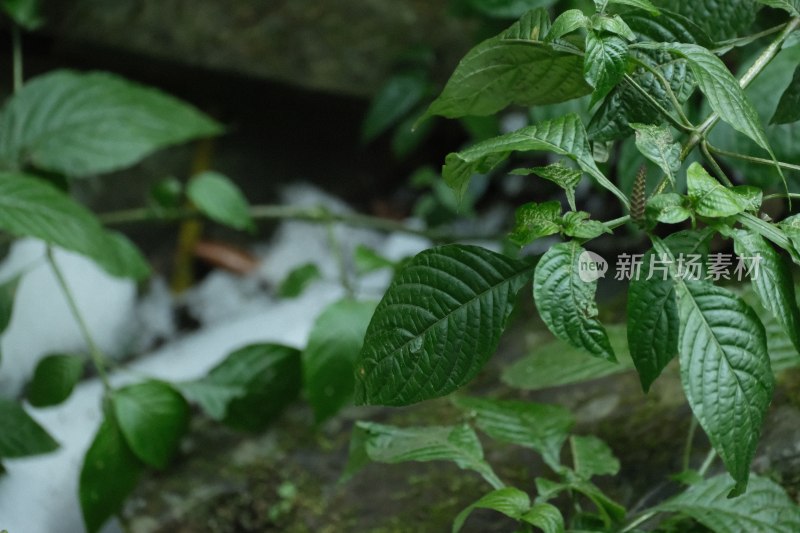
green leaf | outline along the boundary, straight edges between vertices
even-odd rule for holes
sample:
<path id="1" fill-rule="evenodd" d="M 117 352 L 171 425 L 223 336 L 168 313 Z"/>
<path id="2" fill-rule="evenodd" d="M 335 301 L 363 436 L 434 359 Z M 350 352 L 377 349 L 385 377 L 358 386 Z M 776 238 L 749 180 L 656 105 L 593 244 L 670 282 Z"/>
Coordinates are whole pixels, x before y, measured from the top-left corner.
<path id="1" fill-rule="evenodd" d="M 561 228 L 561 204 L 557 201 L 549 201 L 540 204 L 533 202 L 524 204 L 517 208 L 515 214 L 515 226 L 508 238 L 520 247 L 526 245 L 542 237 L 558 233 Z"/>
<path id="2" fill-rule="evenodd" d="M 153 467 L 162 469 L 166 467 L 178 448 L 180 441 L 188 426 L 189 408 L 181 395 L 166 383 L 155 381 L 144 381 L 112 392 L 111 399 L 114 411 L 119 427 L 131 449 L 141 461 Z"/>
<path id="3" fill-rule="evenodd" d="M 514 487 L 505 487 L 491 492 L 485 495 L 459 513 L 453 522 L 452 533 L 458 533 L 473 510 L 478 509 L 488 509 L 497 511 L 513 519 L 520 520 L 524 514 L 530 510 L 531 504 L 528 494 Z"/>
<path id="4" fill-rule="evenodd" d="M 549 11 L 545 8 L 532 9 L 520 17 L 518 21 L 513 24 L 498 36 L 504 39 L 511 40 L 537 41 L 549 31 L 551 25 Z M 475 124 L 473 119 L 472 127 L 467 126 L 467 129 L 474 135 L 476 132 L 474 128 Z"/>
<path id="5" fill-rule="evenodd" d="M 621 522 L 625 517 L 625 508 L 604 494 L 597 486 L 590 482 L 586 481 L 575 480 L 566 486 L 572 490 L 579 492 L 588 498 L 595 506 L 600 514 L 601 519 L 605 525 L 607 530 L 617 531 L 612 528 L 612 524 Z"/>
<path id="6" fill-rule="evenodd" d="M 482 14 L 489 17 L 496 18 L 518 18 L 530 10 L 542 7 L 548 7 L 555 3 L 555 0 L 469 0 L 469 5 Z"/>
<path id="7" fill-rule="evenodd" d="M 318 267 L 315 263 L 307 263 L 292 269 L 278 287 L 277 292 L 278 296 L 284 298 L 293 298 L 298 296 L 303 293 L 306 288 L 313 282 L 322 277 Z"/>
<path id="8" fill-rule="evenodd" d="M 554 21 L 549 31 L 543 39 L 547 42 L 553 41 L 562 37 L 579 29 L 588 27 L 590 23 L 590 19 L 584 15 L 582 11 L 578 9 L 571 9 L 563 11 Z"/>
<path id="9" fill-rule="evenodd" d="M 705 170 L 699 163 L 695 162 L 690 165 L 687 171 L 687 182 L 688 196 L 695 211 L 701 216 L 717 218 L 732 216 L 745 211 L 747 207 L 743 197 L 733 192 L 721 184 L 711 176 Z"/>
<path id="10" fill-rule="evenodd" d="M 352 400 L 355 383 L 353 369 L 362 346 L 367 328 L 376 306 L 376 302 L 359 302 L 351 300 L 341 300 L 326 307 L 316 320 L 312 328 L 306 348 L 302 353 L 303 381 L 308 400 L 314 412 L 316 421 L 320 422 L 332 416 Z"/>
<path id="11" fill-rule="evenodd" d="M 493 114 L 513 103 L 526 106 L 548 104 L 566 101 L 588 94 L 591 89 L 584 81 L 581 72 L 582 58 L 571 50 L 566 51 L 561 47 L 539 41 L 543 26 L 530 28 L 527 36 L 521 35 L 519 23 L 502 34 L 484 41 L 469 51 L 456 68 L 439 97 L 428 108 L 426 115 L 440 115 L 451 118 L 461 117 L 467 115 L 488 115 Z"/>
<path id="12" fill-rule="evenodd" d="M 593 276 L 584 281 L 581 276 L 588 263 L 581 260 L 581 255 L 588 256 L 586 252 L 575 240 L 553 246 L 544 255 L 536 266 L 533 287 L 534 299 L 542 319 L 555 336 L 592 355 L 611 361 L 616 360 L 605 329 L 596 318 L 597 310 L 594 298 L 597 282 Z"/>
<path id="13" fill-rule="evenodd" d="M 795 69 L 794 74 L 790 83 L 783 93 L 776 109 L 770 121 L 770 124 L 787 124 L 800 120 L 800 67 Z"/>
<path id="14" fill-rule="evenodd" d="M 12 18 L 15 23 L 27 30 L 32 31 L 38 29 L 44 22 L 40 12 L 40 4 L 39 0 L 3 0 L 0 5 L 5 13 Z"/>
<path id="15" fill-rule="evenodd" d="M 477 472 L 496 488 L 502 486 L 489 465 L 483 458 L 483 450 L 476 434 L 469 426 L 463 425 L 452 427 L 435 426 L 402 428 L 367 422 L 357 422 L 355 427 L 363 433 L 359 437 L 362 450 L 371 461 L 392 464 L 413 461 L 423 462 L 444 460 L 454 462 L 459 468 L 472 470 Z"/>
<path id="16" fill-rule="evenodd" d="M 676 224 L 684 221 L 692 216 L 692 212 L 688 207 L 688 202 L 686 198 L 676 193 L 663 193 L 650 198 L 647 202 L 646 211 L 648 219 L 668 224 Z"/>
<path id="17" fill-rule="evenodd" d="M 599 14 L 592 17 L 592 28 L 599 33 L 606 32 L 614 34 L 623 37 L 629 41 L 635 41 L 637 38 L 632 30 L 619 15 L 609 16 Z"/>
<path id="18" fill-rule="evenodd" d="M 521 518 L 522 521 L 541 529 L 545 533 L 564 533 L 564 519 L 557 507 L 547 503 L 535 503 Z"/>
<path id="19" fill-rule="evenodd" d="M 219 173 L 211 171 L 206 171 L 192 177 L 187 186 L 186 192 L 188 197 L 201 212 L 216 222 L 240 230 L 255 231 L 255 226 L 249 212 L 249 204 L 239 188 L 227 177 Z"/>
<path id="20" fill-rule="evenodd" d="M 565 213 L 563 220 L 563 233 L 567 236 L 582 240 L 593 239 L 605 233 L 613 233 L 605 224 L 599 221 L 589 219 L 589 213 L 581 211 Z"/>
<path id="21" fill-rule="evenodd" d="M 606 329 L 612 347 L 620 362 L 614 363 L 598 358 L 587 356 L 585 352 L 572 346 L 561 340 L 540 343 L 538 338 L 532 343 L 535 347 L 530 354 L 516 361 L 504 369 L 501 380 L 510 386 L 526 390 L 539 390 L 562 385 L 586 381 L 629 370 L 632 366 L 628 352 L 626 337 L 626 329 L 624 325 L 611 325 Z"/>
<path id="22" fill-rule="evenodd" d="M 79 488 L 80 505 L 87 531 L 93 533 L 98 532 L 109 518 L 121 511 L 126 498 L 133 492 L 145 467 L 129 447 L 113 415 L 109 412 L 102 422 L 85 456 L 80 475 Z"/>
<path id="23" fill-rule="evenodd" d="M 790 13 L 791 16 L 796 17 L 800 17 L 800 0 L 755 0 L 759 3 L 775 8 L 784 10 Z"/>
<path id="24" fill-rule="evenodd" d="M 426 75 L 421 72 L 404 72 L 393 75 L 378 92 L 372 101 L 362 124 L 361 138 L 363 142 L 369 142 L 394 125 L 405 115 L 411 111 L 428 93 L 430 85 Z"/>
<path id="25" fill-rule="evenodd" d="M 7 328 L 11 320 L 13 313 L 14 302 L 17 289 L 22 276 L 18 275 L 1 283 L 0 284 L 0 334 L 2 334 Z"/>
<path id="26" fill-rule="evenodd" d="M 27 398 L 30 404 L 36 407 L 45 407 L 59 404 L 68 398 L 83 374 L 84 360 L 81 356 L 61 354 L 54 354 L 40 360 L 36 367 L 33 378 L 27 389 Z"/>
<path id="27" fill-rule="evenodd" d="M 774 161 L 775 156 L 756 110 L 740 86 L 738 82 L 720 59 L 704 47 L 695 44 L 677 43 L 665 43 L 657 44 L 641 43 L 640 46 L 664 49 L 679 55 L 687 60 L 701 91 L 706 97 L 709 104 L 722 120 L 754 141 L 768 152 Z M 780 168 L 776 163 L 775 168 L 786 186 L 786 181 Z"/>
<path id="28" fill-rule="evenodd" d="M 586 50 L 584 66 L 584 78 L 594 89 L 590 106 L 605 97 L 622 79 L 626 71 L 628 56 L 628 46 L 625 40 L 615 35 L 604 36 L 589 30 L 586 40 Z"/>
<path id="29" fill-rule="evenodd" d="M 679 314 L 674 280 L 669 276 L 658 275 L 650 263 L 656 259 L 667 259 L 658 257 L 655 250 L 650 250 L 642 258 L 639 273 L 631 278 L 628 291 L 627 315 L 628 319 L 628 332 L 627 336 L 631 357 L 640 377 L 643 391 L 647 392 L 663 370 L 678 353 L 680 330 Z M 711 230 L 703 231 L 683 231 L 672 234 L 664 242 L 676 257 L 683 255 L 687 260 L 698 255 L 700 264 L 707 253 L 707 242 L 711 234 Z"/>
<path id="30" fill-rule="evenodd" d="M 758 296 L 762 305 L 767 309 L 780 324 L 799 353 L 800 351 L 800 312 L 798 308 L 790 264 L 767 243 L 759 234 L 746 230 L 733 230 L 731 234 L 734 240 L 735 252 L 740 259 L 749 258 L 757 258 L 757 271 L 749 276 L 754 290 Z"/>
<path id="31" fill-rule="evenodd" d="M 139 85 L 107 73 L 83 73 L 61 70 L 48 73 L 31 80 L 9 100 L 0 117 L 0 131 L 5 132 L 0 141 L 0 167 L 19 169 L 28 165 L 73 176 L 83 176 L 104 173 L 130 166 L 158 149 L 200 137 L 216 135 L 222 131 L 219 125 L 192 107 L 157 90 Z"/>
<path id="32" fill-rule="evenodd" d="M 516 294 L 529 279 L 531 271 L 529 263 L 511 259 L 479 247 L 463 245 L 447 245 L 422 252 L 415 257 L 398 273 L 379 304 L 369 325 L 356 368 L 356 404 L 404 405 L 447 394 L 468 383 L 484 365 L 495 349 L 513 307 Z"/>
<path id="33" fill-rule="evenodd" d="M 31 236 L 89 257 L 111 274 L 141 279 L 149 275 L 149 267 L 139 252 L 122 235 L 106 231 L 92 213 L 54 187 L 40 179 L 23 174 L 0 173 L 0 228 L 16 236 Z"/>
<path id="34" fill-rule="evenodd" d="M 499 441 L 534 449 L 542 455 L 546 463 L 557 472 L 560 468 L 560 451 L 574 423 L 574 419 L 568 410 L 560 406 L 510 400 L 499 400 L 465 397 L 455 397 L 452 402 L 459 408 L 474 417 L 478 428 L 492 438 Z"/>
<path id="35" fill-rule="evenodd" d="M 756 213 L 760 210 L 763 199 L 763 193 L 760 188 L 748 185 L 740 185 L 729 188 L 729 190 L 738 196 L 745 207 L 745 211 Z"/>
<path id="36" fill-rule="evenodd" d="M 615 457 L 612 451 L 605 442 L 594 436 L 576 436 L 574 435 L 570 437 L 570 446 L 574 467 L 575 474 L 579 477 L 587 481 L 595 476 L 608 475 L 615 475 L 619 472 L 620 466 L 619 460 Z"/>
<path id="37" fill-rule="evenodd" d="M 582 175 L 582 171 L 568 167 L 561 162 L 557 162 L 543 167 L 536 167 L 512 170 L 510 174 L 517 175 L 527 175 L 534 174 L 542 178 L 549 180 L 564 189 L 570 208 L 574 211 L 576 210 L 575 193 L 575 189 L 580 181 Z"/>
<path id="38" fill-rule="evenodd" d="M 636 132 L 635 140 L 636 146 L 642 155 L 659 166 L 674 184 L 676 183 L 675 174 L 680 170 L 681 164 L 680 152 L 681 148 L 679 143 L 673 141 L 672 135 L 668 127 L 634 123 L 629 124 Z"/>
<path id="39" fill-rule="evenodd" d="M 463 197 L 473 174 L 488 172 L 515 151 L 525 151 L 540 150 L 566 156 L 575 161 L 582 170 L 594 178 L 597 183 L 617 196 L 624 205 L 628 204 L 627 197 L 602 174 L 594 162 L 583 125 L 576 114 L 570 113 L 562 117 L 538 123 L 476 144 L 464 151 L 449 154 L 446 158 L 442 176 L 446 183 L 456 191 L 459 197 Z"/>
<path id="40" fill-rule="evenodd" d="M 609 0 L 609 4 L 625 5 L 629 6 L 636 7 L 643 10 L 648 12 L 651 16 L 656 16 L 660 15 L 659 10 L 648 0 Z"/>
<path id="41" fill-rule="evenodd" d="M 204 377 L 194 381 L 175 385 L 189 400 L 197 403 L 210 416 L 234 428 L 249 431 L 261 431 L 296 398 L 301 388 L 302 376 L 300 352 L 296 349 L 281 345 L 264 343 L 249 345 L 231 353 Z"/>
<path id="42" fill-rule="evenodd" d="M 676 12 L 690 19 L 704 30 L 712 41 L 717 41 L 734 38 L 750 29 L 755 19 L 759 6 L 751 0 L 694 0 L 690 2 L 683 0 L 657 0 L 656 4 L 662 9 L 662 15 L 665 9 Z"/>
<path id="43" fill-rule="evenodd" d="M 49 453 L 57 449 L 59 445 L 18 403 L 0 396 L 0 458 L 16 458 Z"/>
<path id="44" fill-rule="evenodd" d="M 633 133 L 628 123 L 661 124 L 666 120 L 655 106 L 627 81 L 623 80 L 608 96 L 599 107 L 588 125 L 589 138 L 596 141 L 611 141 L 624 138 Z M 640 40 L 660 42 L 689 42 L 713 46 L 706 34 L 696 25 L 681 15 L 664 10 L 658 18 L 635 11 L 624 15 L 626 22 Z M 664 50 L 645 50 L 637 48 L 629 50 L 631 57 L 657 71 L 668 83 L 679 102 L 684 103 L 694 91 L 694 79 L 685 59 Z M 671 109 L 673 104 L 664 86 L 647 68 L 639 66 L 630 73 L 633 80 L 665 109 Z"/>
<path id="45" fill-rule="evenodd" d="M 777 55 L 752 82 L 746 90 L 746 94 L 757 110 L 763 124 L 768 124 L 774 114 L 783 90 L 792 83 L 793 74 L 800 61 L 800 47 L 783 48 Z M 784 124 L 774 124 L 766 126 L 767 135 L 776 157 L 781 161 L 796 162 L 800 157 L 800 143 L 796 142 L 800 135 L 800 121 Z M 723 150 L 769 158 L 769 154 L 748 138 L 738 134 L 735 130 L 726 124 L 719 124 L 710 132 L 709 140 L 712 145 Z M 738 160 L 732 169 L 738 173 L 743 182 L 766 187 L 773 187 L 778 178 L 772 167 Z M 749 62 L 743 64 L 737 72 L 741 77 L 749 66 Z M 796 171 L 785 171 L 795 181 L 800 174 Z"/>
<path id="46" fill-rule="evenodd" d="M 731 292 L 706 282 L 677 282 L 679 313 L 682 325 L 679 346 L 682 382 L 687 399 L 701 426 L 736 482 L 731 497 L 743 493 L 747 485 L 750 463 L 754 455 L 765 413 L 771 400 L 774 384 L 767 347 L 764 328 L 753 310 Z"/>
<path id="47" fill-rule="evenodd" d="M 782 487 L 765 477 L 752 476 L 748 490 L 745 494 L 735 498 L 728 497 L 733 484 L 727 476 L 719 475 L 690 486 L 686 491 L 660 505 L 655 509 L 665 512 L 677 512 L 691 517 L 717 533 L 738 533 L 742 531 L 767 531 L 777 533 L 793 533 L 800 530 L 800 508 L 787 495 Z"/>

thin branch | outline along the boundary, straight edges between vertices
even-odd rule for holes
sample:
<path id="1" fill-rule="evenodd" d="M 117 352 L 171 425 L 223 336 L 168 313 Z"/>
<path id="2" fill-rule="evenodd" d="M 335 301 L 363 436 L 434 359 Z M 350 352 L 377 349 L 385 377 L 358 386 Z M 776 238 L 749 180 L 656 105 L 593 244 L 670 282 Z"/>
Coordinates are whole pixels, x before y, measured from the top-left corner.
<path id="1" fill-rule="evenodd" d="M 780 161 L 774 161 L 767 159 L 725 150 L 706 143 L 709 150 L 719 155 L 735 158 L 741 160 L 747 161 L 752 163 L 766 165 L 774 167 L 776 164 L 782 168 L 795 171 L 800 171 L 800 165 L 797 165 Z"/>
<path id="2" fill-rule="evenodd" d="M 105 357 L 95 341 L 78 307 L 74 296 L 53 254 L 52 248 L 48 246 L 46 254 L 48 263 L 54 273 L 61 290 L 67 302 L 71 312 L 79 327 L 89 350 L 89 353 L 95 367 L 105 390 L 110 390 L 111 386 L 106 371 L 106 364 Z"/>
<path id="3" fill-rule="evenodd" d="M 705 158 L 711 165 L 713 170 L 717 176 L 725 185 L 729 187 L 733 187 L 734 185 L 719 165 L 717 161 L 709 151 L 707 144 L 704 140 L 700 144 L 702 152 Z"/>
<path id="4" fill-rule="evenodd" d="M 11 35 L 12 33 L 12 57 L 13 79 L 13 89 L 14 93 L 18 92 L 23 86 L 23 67 L 22 44 L 21 31 L 19 25 L 15 24 L 12 24 Z"/>
<path id="5" fill-rule="evenodd" d="M 735 47 L 744 46 L 753 42 L 763 37 L 776 33 L 785 27 L 785 23 L 783 23 L 757 33 L 746 36 L 740 37 L 719 42 L 718 47 L 711 50 L 714 53 L 718 55 L 723 54 Z"/>

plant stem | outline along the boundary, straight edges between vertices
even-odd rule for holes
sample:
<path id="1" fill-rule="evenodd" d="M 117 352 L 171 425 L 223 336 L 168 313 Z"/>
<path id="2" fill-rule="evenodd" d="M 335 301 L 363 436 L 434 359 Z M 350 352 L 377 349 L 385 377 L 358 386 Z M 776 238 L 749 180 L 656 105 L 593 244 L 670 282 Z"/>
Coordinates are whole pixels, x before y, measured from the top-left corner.
<path id="1" fill-rule="evenodd" d="M 705 476 L 708 470 L 717 456 L 716 450 L 712 447 L 709 451 L 700 468 L 698 472 L 701 476 Z"/>
<path id="2" fill-rule="evenodd" d="M 14 93 L 18 92 L 23 86 L 23 64 L 22 47 L 21 30 L 17 24 L 12 24 L 12 54 L 13 76 L 13 89 Z"/>
<path id="3" fill-rule="evenodd" d="M 763 200 L 777 199 L 784 198 L 789 198 L 800 199 L 800 193 L 776 193 L 774 194 L 767 195 L 763 197 Z"/>
<path id="4" fill-rule="evenodd" d="M 354 296 L 354 291 L 349 279 L 345 257 L 340 240 L 336 236 L 334 223 L 330 222 L 327 225 L 327 233 L 329 242 L 333 253 L 337 262 L 339 272 L 340 282 L 346 293 L 349 299 Z"/>
<path id="5" fill-rule="evenodd" d="M 733 187 L 734 186 L 730 179 L 727 176 L 711 153 L 709 151 L 706 140 L 705 140 L 700 143 L 702 153 L 706 159 L 711 165 L 713 170 L 722 183 L 729 187 Z"/>
<path id="6" fill-rule="evenodd" d="M 711 50 L 713 52 L 717 54 L 726 52 L 732 48 L 749 44 L 758 39 L 775 33 L 781 30 L 785 27 L 786 23 L 782 23 L 757 33 L 746 36 L 740 37 L 719 42 L 718 47 Z"/>
<path id="7" fill-rule="evenodd" d="M 48 262 L 56 278 L 62 292 L 70 308 L 71 312 L 79 327 L 89 350 L 90 356 L 97 371 L 104 388 L 107 391 L 111 390 L 111 386 L 106 371 L 105 357 L 94 340 L 82 315 L 72 292 L 53 254 L 52 247 L 48 246 L 46 253 Z"/>
<path id="8" fill-rule="evenodd" d="M 688 433 L 684 449 L 683 457 L 682 462 L 682 470 L 685 471 L 689 469 L 692 449 L 695 434 L 698 424 L 696 417 L 692 416 Z"/>
<path id="9" fill-rule="evenodd" d="M 773 166 L 776 164 L 781 167 L 789 170 L 800 171 L 800 165 L 797 165 L 780 161 L 776 162 L 771 160 L 725 150 L 716 147 L 707 143 L 706 142 L 708 150 L 719 155 L 730 157 L 758 164 Z"/>
<path id="10" fill-rule="evenodd" d="M 632 521 L 619 532 L 621 533 L 625 533 L 633 530 L 638 526 L 654 517 L 659 512 L 655 510 L 651 510 L 644 513 Z"/>
<path id="11" fill-rule="evenodd" d="M 397 232 L 411 234 L 425 237 L 437 242 L 446 242 L 451 241 L 455 238 L 464 239 L 473 239 L 492 238 L 494 235 L 453 236 L 442 231 L 419 229 L 411 227 L 401 222 L 362 214 L 341 214 L 331 213 L 323 209 L 280 205 L 256 205 L 251 207 L 249 211 L 252 218 L 257 220 L 284 219 L 326 224 L 337 223 L 387 232 Z M 99 218 L 105 225 L 112 225 L 160 220 L 165 221 L 173 221 L 196 216 L 198 211 L 191 209 L 180 209 L 169 215 L 160 217 L 147 208 L 137 208 L 133 209 L 100 214 Z"/>
<path id="12" fill-rule="evenodd" d="M 680 128 L 690 132 L 695 130 L 695 127 L 684 113 L 683 107 L 672 89 L 669 81 L 665 78 L 660 70 L 645 62 L 632 57 L 636 64 L 643 68 L 655 76 L 663 87 L 669 98 L 682 123 Z"/>

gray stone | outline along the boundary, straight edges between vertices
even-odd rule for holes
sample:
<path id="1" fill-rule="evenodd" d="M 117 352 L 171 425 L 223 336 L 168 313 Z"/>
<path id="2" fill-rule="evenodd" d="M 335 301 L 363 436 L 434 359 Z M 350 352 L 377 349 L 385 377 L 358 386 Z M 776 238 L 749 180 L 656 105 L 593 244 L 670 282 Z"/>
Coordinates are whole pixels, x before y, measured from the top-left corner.
<path id="1" fill-rule="evenodd" d="M 313 89 L 356 95 L 373 95 L 390 73 L 398 57 L 411 47 L 425 45 L 435 52 L 439 71 L 448 73 L 470 45 L 469 23 L 447 14 L 447 1 L 413 0 L 142 0 L 76 0 L 69 2 L 45 2 L 46 31 L 62 42 L 95 44 L 198 66 L 277 80 Z"/>

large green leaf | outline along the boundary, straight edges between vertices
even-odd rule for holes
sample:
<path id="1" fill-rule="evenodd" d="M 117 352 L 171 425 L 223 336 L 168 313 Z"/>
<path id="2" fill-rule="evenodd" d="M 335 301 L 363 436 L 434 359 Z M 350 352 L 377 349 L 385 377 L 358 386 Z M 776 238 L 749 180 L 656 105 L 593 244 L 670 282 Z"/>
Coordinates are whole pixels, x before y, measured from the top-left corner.
<path id="1" fill-rule="evenodd" d="M 534 526 L 540 529 L 545 533 L 564 533 L 564 519 L 558 508 L 548 503 L 536 503 L 520 518 L 525 522 Z"/>
<path id="2" fill-rule="evenodd" d="M 112 275 L 132 277 L 138 279 L 146 277 L 149 273 L 149 266 L 135 247 L 120 234 L 106 231 L 93 214 L 60 191 L 42 180 L 28 175 L 16 173 L 0 173 L 0 229 L 17 236 L 32 236 L 61 247 L 88 256 Z"/>
<path id="3" fill-rule="evenodd" d="M 591 20 L 579 9 L 570 9 L 561 12 L 555 20 L 547 33 L 544 37 L 545 41 L 550 42 L 560 38 L 581 28 L 587 27 Z"/>
<path id="4" fill-rule="evenodd" d="M 651 262 L 658 258 L 653 250 L 649 250 L 642 258 L 639 274 L 632 277 L 629 285 L 627 309 L 628 323 L 628 341 L 631 357 L 639 375 L 643 390 L 647 392 L 652 384 L 678 352 L 679 332 L 680 332 L 678 306 L 675 290 L 675 283 L 670 276 L 651 275 Z M 699 256 L 700 263 L 707 252 L 707 241 L 711 231 L 682 231 L 673 234 L 663 241 L 678 258 L 682 253 L 685 259 Z"/>
<path id="5" fill-rule="evenodd" d="M 691 20 L 702 28 L 712 40 L 716 41 L 733 38 L 749 29 L 752 25 L 759 7 L 756 2 L 749 0 L 693 0 L 689 2 L 685 0 L 654 0 L 655 5 L 677 12 Z"/>
<path id="6" fill-rule="evenodd" d="M 781 486 L 765 477 L 752 476 L 748 490 L 745 494 L 735 498 L 728 497 L 734 483 L 726 476 L 720 475 L 692 485 L 684 492 L 655 508 L 660 511 L 681 513 L 691 517 L 717 533 L 739 533 L 743 531 L 759 531 L 775 533 L 794 533 L 800 530 L 800 507 L 789 498 Z"/>
<path id="7" fill-rule="evenodd" d="M 524 514 L 530 510 L 531 504 L 528 494 L 514 487 L 506 487 L 488 493 L 460 512 L 454 520 L 452 528 L 452 533 L 458 533 L 473 510 L 478 509 L 488 509 L 497 511 L 515 520 L 520 520 Z"/>
<path id="8" fill-rule="evenodd" d="M 554 335 L 576 347 L 584 349 L 589 354 L 612 361 L 616 360 L 605 329 L 596 317 L 597 310 L 594 298 L 597 283 L 596 279 L 581 279 L 581 269 L 587 265 L 581 261 L 581 255 L 587 253 L 577 242 L 571 241 L 553 246 L 544 255 L 536 266 L 534 278 L 533 291 L 535 302 L 542 319 Z"/>
<path id="9" fill-rule="evenodd" d="M 699 86 L 710 106 L 719 116 L 725 122 L 754 141 L 775 159 L 775 155 L 772 149 L 758 114 L 736 79 L 721 60 L 707 49 L 699 45 L 683 43 L 665 43 L 655 44 L 643 43 L 639 46 L 658 48 L 674 53 L 686 59 Z M 780 167 L 776 166 L 776 170 L 785 182 Z"/>
<path id="10" fill-rule="evenodd" d="M 398 273 L 379 304 L 369 325 L 356 368 L 356 404 L 404 405 L 447 394 L 464 385 L 474 377 L 493 353 L 512 309 L 516 294 L 529 279 L 532 267 L 529 263 L 512 259 L 479 247 L 462 245 L 448 245 L 421 252 Z"/>
<path id="11" fill-rule="evenodd" d="M 79 488 L 80 505 L 87 531 L 93 533 L 99 531 L 106 521 L 121 510 L 126 499 L 135 488 L 144 469 L 144 465 L 130 449 L 113 415 L 109 412 L 102 422 L 95 437 L 86 454 L 80 475 Z"/>
<path id="12" fill-rule="evenodd" d="M 584 61 L 584 78 L 594 89 L 590 106 L 604 97 L 622 80 L 626 70 L 628 55 L 628 46 L 625 40 L 615 35 L 605 35 L 589 30 L 586 40 L 586 49 Z"/>
<path id="13" fill-rule="evenodd" d="M 114 391 L 111 396 L 112 403 L 119 427 L 129 447 L 142 462 L 157 468 L 165 468 L 176 451 L 182 437 L 188 426 L 189 410 L 184 398 L 168 384 L 156 381 L 146 381 Z"/>
<path id="14" fill-rule="evenodd" d="M 774 384 L 767 347 L 764 328 L 754 311 L 738 297 L 729 291 L 706 282 L 684 282 L 679 280 L 677 284 L 681 330 L 679 346 L 682 382 L 687 399 L 699 422 L 736 482 L 731 496 L 739 495 L 746 489 L 751 461 L 754 455 L 766 411 L 771 401 Z"/>
<path id="15" fill-rule="evenodd" d="M 68 398 L 83 374 L 84 364 L 84 358 L 80 356 L 63 354 L 54 354 L 41 359 L 36 367 L 33 378 L 27 389 L 27 398 L 30 404 L 36 407 L 45 407 L 59 404 Z"/>
<path id="16" fill-rule="evenodd" d="M 11 98 L 0 116 L 0 131 L 5 132 L 0 139 L 0 167 L 17 170 L 28 165 L 73 176 L 83 176 L 104 173 L 131 165 L 158 149 L 195 138 L 216 135 L 222 131 L 219 125 L 192 107 L 154 89 L 141 86 L 108 73 L 84 73 L 63 70 L 51 72 L 33 79 Z"/>
<path id="17" fill-rule="evenodd" d="M 545 121 L 478 143 L 463 151 L 449 154 L 446 158 L 442 174 L 445 181 L 463 198 L 471 177 L 476 173 L 486 173 L 508 157 L 513 151 L 530 151 L 535 150 L 546 151 L 565 156 L 573 160 L 600 185 L 613 193 L 627 206 L 628 201 L 626 196 L 613 185 L 596 166 L 589 146 L 584 127 L 578 116 L 572 112 L 562 117 Z"/>
<path id="18" fill-rule="evenodd" d="M 501 379 L 510 386 L 526 390 L 539 390 L 562 385 L 582 382 L 629 370 L 632 368 L 626 340 L 626 329 L 624 325 L 610 325 L 607 330 L 611 346 L 620 361 L 615 363 L 602 359 L 587 356 L 585 352 L 561 340 L 540 343 L 541 337 L 537 336 L 531 353 L 505 368 Z"/>
<path id="19" fill-rule="evenodd" d="M 467 425 L 450 427 L 436 426 L 402 428 L 393 426 L 367 422 L 357 422 L 352 439 L 359 445 L 351 448 L 351 457 L 361 454 L 371 461 L 392 464 L 410 461 L 451 461 L 461 468 L 478 472 L 495 488 L 501 488 L 502 484 L 483 457 L 483 449 L 475 432 Z M 354 469 L 348 467 L 349 475 L 354 474 Z M 363 460 L 358 459 L 359 466 L 363 466 Z"/>
<path id="20" fill-rule="evenodd" d="M 355 384 L 353 369 L 363 344 L 365 333 L 376 306 L 376 302 L 361 302 L 345 299 L 331 304 L 317 318 L 312 329 L 305 349 L 302 354 L 304 389 L 318 422 L 330 417 L 345 405 L 351 401 Z"/>
<path id="21" fill-rule="evenodd" d="M 749 230 L 735 230 L 731 233 L 734 240 L 735 251 L 741 260 L 748 258 L 757 262 L 757 269 L 749 277 L 753 288 L 761 303 L 773 316 L 780 324 L 799 353 L 800 351 L 800 311 L 797 304 L 793 279 L 789 263 L 769 245 L 763 237 Z"/>
<path id="22" fill-rule="evenodd" d="M 49 453 L 57 449 L 59 445 L 38 423 L 31 418 L 19 404 L 0 396 L 0 458 L 16 458 Z"/>
<path id="23" fill-rule="evenodd" d="M 574 419 L 568 410 L 559 406 L 512 400 L 497 400 L 469 397 L 456 397 L 453 402 L 456 406 L 475 417 L 475 422 L 478 428 L 492 438 L 500 441 L 531 448 L 542 454 L 545 462 L 555 470 L 559 469 L 561 448 L 574 423 Z"/>
<path id="24" fill-rule="evenodd" d="M 212 220 L 236 229 L 253 231 L 255 227 L 249 211 L 249 204 L 240 189 L 227 177 L 217 172 L 206 171 L 192 177 L 187 184 L 186 191 L 187 196 L 198 209 Z"/>
<path id="25" fill-rule="evenodd" d="M 567 166 L 559 162 L 542 167 L 536 167 L 516 169 L 511 171 L 511 174 L 518 175 L 527 175 L 534 174 L 550 181 L 558 185 L 564 190 L 569 206 L 573 211 L 577 210 L 575 199 L 575 189 L 580 181 L 582 175 L 581 171 Z"/>
<path id="26" fill-rule="evenodd" d="M 460 62 L 440 95 L 429 107 L 426 115 L 440 115 L 453 118 L 469 115 L 491 115 L 513 103 L 526 106 L 556 103 L 576 98 L 592 91 L 582 78 L 582 56 L 574 50 L 538 40 L 546 33 L 548 24 L 539 22 L 537 26 L 530 26 L 530 20 L 545 20 L 546 12 L 537 10 L 526 15 L 523 20 L 505 32 L 481 43 L 468 52 Z M 519 31 L 526 24 L 526 32 Z"/>
<path id="27" fill-rule="evenodd" d="M 302 376 L 300 352 L 292 347 L 266 343 L 246 346 L 231 353 L 220 363 L 209 371 L 205 377 L 189 382 L 174 384 L 188 400 L 198 404 L 211 417 L 237 429 L 252 431 L 261 431 L 296 398 L 301 388 Z"/>

